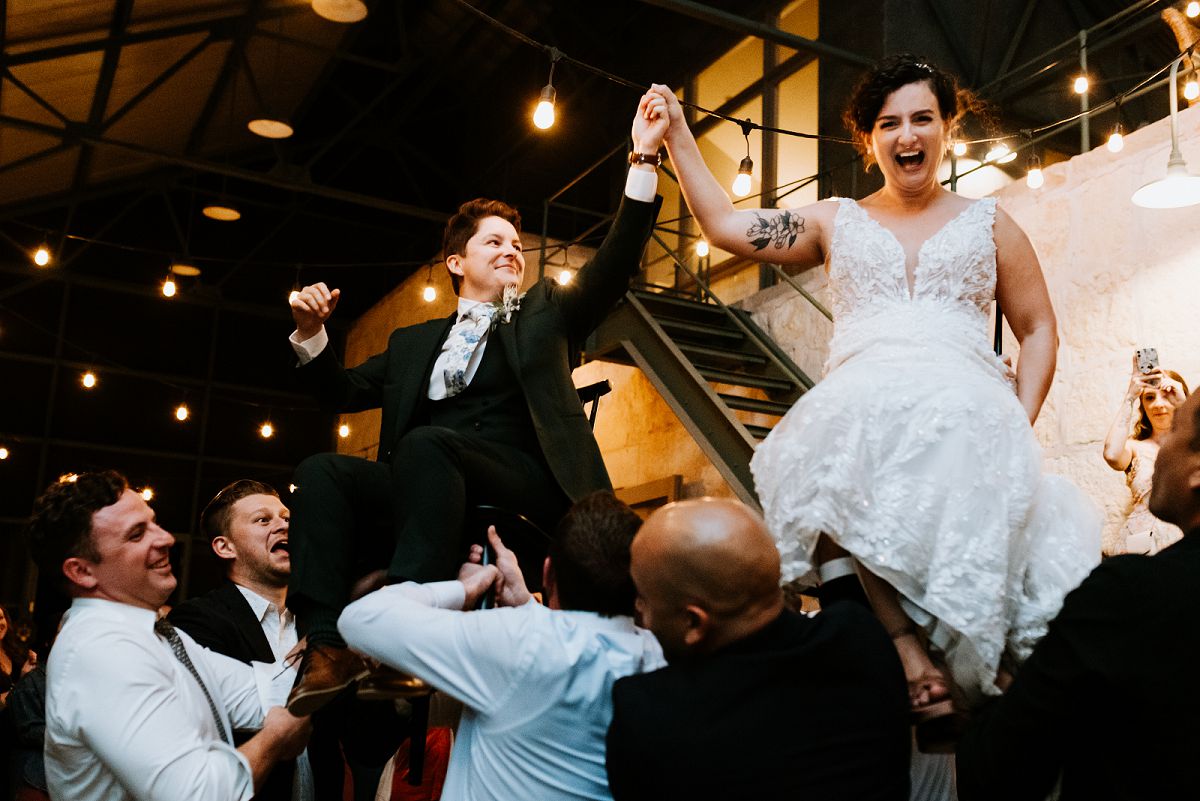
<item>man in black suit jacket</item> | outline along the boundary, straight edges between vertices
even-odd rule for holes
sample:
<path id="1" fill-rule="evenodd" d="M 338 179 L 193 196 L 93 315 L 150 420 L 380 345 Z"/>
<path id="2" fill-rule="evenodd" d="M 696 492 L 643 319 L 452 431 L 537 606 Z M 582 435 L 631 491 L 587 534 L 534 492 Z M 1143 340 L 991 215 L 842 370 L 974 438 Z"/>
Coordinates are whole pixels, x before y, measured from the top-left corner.
<path id="1" fill-rule="evenodd" d="M 297 642 L 294 621 L 286 605 L 287 584 L 290 573 L 289 540 L 290 513 L 272 486 L 244 478 L 225 487 L 206 506 L 200 517 L 200 529 L 226 567 L 226 580 L 211 592 L 176 605 L 169 615 L 170 621 L 206 648 L 245 662 L 274 662 L 286 655 Z M 350 698 L 316 716 L 306 759 L 278 764 L 256 797 L 260 801 L 300 801 L 304 799 L 341 797 L 344 777 L 340 738 L 357 782 L 375 787 L 387 759 L 407 732 L 389 704 L 358 704 L 349 710 Z M 354 725 L 340 725 L 347 714 L 355 717 Z"/>
<path id="2" fill-rule="evenodd" d="M 607 740 L 607 769 L 614 801 L 716 798 L 793 799 L 803 798 L 907 800 L 909 789 L 909 707 L 906 684 L 895 648 L 865 605 L 848 600 L 831 603 L 812 619 L 786 609 L 782 601 L 779 554 L 760 517 L 737 501 L 707 498 L 671 504 L 653 513 L 633 541 L 631 565 L 642 623 L 656 634 L 670 665 L 656 672 L 619 679 L 613 690 L 614 713 Z"/>
<path id="3" fill-rule="evenodd" d="M 1184 539 L 1152 556 L 1124 555 L 1105 560 L 1072 592 L 1004 696 L 976 713 L 958 747 L 958 791 L 962 801 L 1043 799 L 1061 779 L 1061 801 L 1119 799 L 1200 799 L 1200 772 L 1194 763 L 1200 750 L 1200 562 L 1200 392 L 1176 409 L 1173 428 L 1161 443 L 1155 466 L 1149 508 L 1158 517 L 1183 529 Z"/>
<path id="4" fill-rule="evenodd" d="M 460 300 L 457 314 L 392 331 L 386 350 L 354 368 L 344 369 L 325 339 L 323 324 L 335 307 L 340 293 L 321 284 L 305 287 L 290 303 L 297 327 L 291 338 L 301 363 L 297 376 L 326 409 L 347 412 L 383 407 L 377 462 L 332 453 L 307 458 L 296 469 L 290 601 L 308 645 L 288 709 L 311 711 L 366 672 L 337 634 L 336 622 L 362 569 L 387 564 L 388 580 L 425 582 L 453 578 L 468 549 L 461 532 L 469 504 L 501 505 L 549 526 L 576 500 L 611 484 L 570 376 L 586 338 L 623 295 L 635 274 L 657 212 L 655 168 L 666 120 L 661 99 L 645 97 L 633 125 L 634 153 L 625 195 L 609 233 L 593 257 L 566 287 L 546 278 L 518 297 L 524 270 L 517 211 L 499 201 L 478 200 L 465 204 L 446 226 L 444 257 Z"/>

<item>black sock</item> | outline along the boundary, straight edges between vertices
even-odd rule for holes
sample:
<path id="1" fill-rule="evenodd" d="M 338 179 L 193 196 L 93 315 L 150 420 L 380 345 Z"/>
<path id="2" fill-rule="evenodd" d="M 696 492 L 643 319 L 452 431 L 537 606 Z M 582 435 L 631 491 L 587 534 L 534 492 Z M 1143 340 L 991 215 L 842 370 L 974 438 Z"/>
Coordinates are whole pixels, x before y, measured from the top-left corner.
<path id="1" fill-rule="evenodd" d="M 337 630 L 337 620 L 341 611 L 331 608 L 314 605 L 301 615 L 297 615 L 297 632 L 299 636 L 306 638 L 307 647 L 325 646 L 341 648 L 345 648 L 346 644 Z"/>

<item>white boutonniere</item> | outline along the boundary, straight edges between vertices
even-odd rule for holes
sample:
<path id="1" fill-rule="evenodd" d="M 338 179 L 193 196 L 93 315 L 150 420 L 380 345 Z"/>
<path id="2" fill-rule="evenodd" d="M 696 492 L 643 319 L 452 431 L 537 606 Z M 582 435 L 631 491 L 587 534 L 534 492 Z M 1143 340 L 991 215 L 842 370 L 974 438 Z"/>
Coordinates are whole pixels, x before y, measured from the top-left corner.
<path id="1" fill-rule="evenodd" d="M 501 299 L 493 304 L 496 311 L 494 318 L 505 324 L 511 322 L 512 314 L 520 309 L 521 302 L 526 293 L 519 293 L 519 288 L 515 285 L 509 284 L 504 287 Z"/>

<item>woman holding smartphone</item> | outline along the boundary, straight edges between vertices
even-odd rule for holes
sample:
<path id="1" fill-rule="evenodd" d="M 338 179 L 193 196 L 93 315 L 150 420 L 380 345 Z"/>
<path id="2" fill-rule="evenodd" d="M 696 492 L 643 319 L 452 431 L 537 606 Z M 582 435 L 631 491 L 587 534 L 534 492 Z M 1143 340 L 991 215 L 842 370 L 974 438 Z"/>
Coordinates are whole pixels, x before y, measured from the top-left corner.
<path id="1" fill-rule="evenodd" d="M 1128 553 L 1153 554 L 1179 540 L 1183 535 L 1180 529 L 1155 517 L 1147 508 L 1155 462 L 1161 440 L 1171 428 L 1176 408 L 1183 404 L 1189 393 L 1187 384 L 1178 373 L 1155 366 L 1146 372 L 1140 370 L 1135 355 L 1129 386 L 1104 443 L 1104 459 L 1112 469 L 1124 472 L 1132 497 L 1132 507 L 1125 521 L 1114 537 L 1106 538 L 1104 545 L 1105 556 Z"/>

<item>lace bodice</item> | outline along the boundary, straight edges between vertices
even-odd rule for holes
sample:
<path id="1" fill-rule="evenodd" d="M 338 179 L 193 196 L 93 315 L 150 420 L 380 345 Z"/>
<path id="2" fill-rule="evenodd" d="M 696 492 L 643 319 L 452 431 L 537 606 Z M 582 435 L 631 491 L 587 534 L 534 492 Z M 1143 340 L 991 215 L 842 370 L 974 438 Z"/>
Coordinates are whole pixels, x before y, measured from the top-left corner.
<path id="1" fill-rule="evenodd" d="M 877 311 L 893 309 L 898 304 L 939 304 L 975 310 L 979 324 L 985 327 L 996 284 L 996 252 L 992 231 L 996 199 L 988 198 L 974 203 L 955 216 L 920 246 L 914 271 L 914 285 L 910 296 L 906 271 L 906 254 L 898 239 L 852 199 L 840 199 L 831 246 L 830 272 L 835 320 L 843 321 Z"/>

